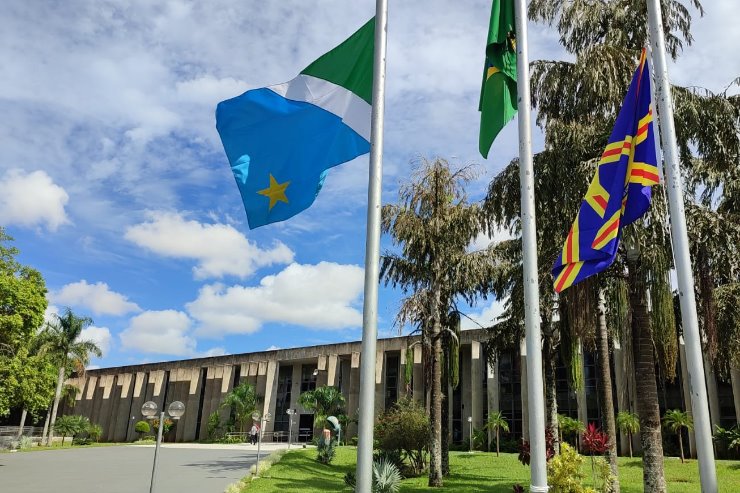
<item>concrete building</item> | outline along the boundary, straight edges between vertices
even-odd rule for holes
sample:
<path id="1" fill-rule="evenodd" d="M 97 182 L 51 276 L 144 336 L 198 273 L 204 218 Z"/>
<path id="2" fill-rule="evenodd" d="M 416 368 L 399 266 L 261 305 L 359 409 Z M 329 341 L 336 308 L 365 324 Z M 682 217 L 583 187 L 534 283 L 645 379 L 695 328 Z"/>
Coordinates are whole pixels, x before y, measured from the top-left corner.
<path id="1" fill-rule="evenodd" d="M 79 389 L 73 406 L 65 405 L 61 414 L 82 414 L 103 427 L 105 440 L 124 441 L 135 439 L 134 424 L 141 419 L 141 404 L 152 399 L 160 408 L 177 399 L 186 405 L 185 415 L 166 439 L 176 441 L 189 441 L 207 438 L 208 415 L 218 410 L 224 422 L 229 418 L 229 409 L 220 407 L 225 395 L 240 382 L 247 381 L 254 385 L 262 399 L 262 412 L 274 416 L 263 431 L 285 437 L 289 428 L 287 409 L 297 409 L 297 417 L 293 418 L 294 439 L 309 439 L 313 428 L 313 416 L 298 405 L 298 397 L 302 392 L 326 385 L 338 387 L 345 396 L 349 415 L 354 414 L 359 407 L 360 342 L 354 342 L 91 370 L 82 377 L 67 381 Z M 509 422 L 510 432 L 505 438 L 513 440 L 528 436 L 526 385 L 526 356 L 523 344 L 520 351 L 501 354 L 494 366 L 487 365 L 485 359 L 485 330 L 471 330 L 462 332 L 460 356 L 460 385 L 448 394 L 449 417 L 453 443 L 469 439 L 468 417 L 472 418 L 473 428 L 481 428 L 490 410 L 501 410 Z M 405 395 L 424 401 L 422 353 L 417 337 L 379 339 L 376 352 L 375 399 L 376 412 L 381 412 Z M 558 412 L 588 422 L 600 422 L 597 374 L 593 355 L 584 353 L 584 388 L 576 393 L 568 389 L 566 368 L 561 364 L 557 370 L 557 390 Z M 719 382 L 712 373 L 707 373 L 707 385 L 713 425 L 730 426 L 740 421 L 740 372 L 735 371 L 731 383 Z M 614 343 L 612 364 L 615 410 L 635 410 L 634 380 L 631 353 Z M 660 410 L 679 408 L 690 409 L 685 386 L 685 352 L 681 341 L 680 368 L 673 383 L 659 381 Z M 405 364 L 413 364 L 412 381 L 404 385 Z M 413 361 L 406 361 L 407 346 L 413 347 Z M 620 447 L 626 452 L 627 444 L 625 436 L 620 438 Z M 356 425 L 351 425 L 347 437 L 356 435 Z M 690 449 L 694 455 L 694 439 L 690 436 Z"/>

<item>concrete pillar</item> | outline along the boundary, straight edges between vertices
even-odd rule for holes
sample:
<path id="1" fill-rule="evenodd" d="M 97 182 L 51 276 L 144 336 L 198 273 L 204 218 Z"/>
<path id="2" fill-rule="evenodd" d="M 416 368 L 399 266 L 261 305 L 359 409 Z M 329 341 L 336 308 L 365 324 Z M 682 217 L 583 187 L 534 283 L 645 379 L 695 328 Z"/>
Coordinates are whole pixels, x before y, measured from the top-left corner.
<path id="1" fill-rule="evenodd" d="M 348 411 L 353 418 L 358 414 L 359 405 L 360 370 L 360 359 L 361 357 L 359 352 L 353 352 L 351 356 L 350 369 L 350 378 L 348 406 Z M 347 435 L 350 438 L 357 435 L 357 423 L 352 423 L 348 426 Z"/>
<path id="2" fill-rule="evenodd" d="M 141 414 L 141 408 L 145 400 L 147 381 L 147 373 L 143 372 L 136 372 L 133 379 L 132 399 L 130 409 L 130 414 L 127 419 L 131 420 L 127 429 L 126 441 L 132 441 L 138 438 L 138 435 L 135 430 L 135 424 L 143 418 Z"/>
<path id="3" fill-rule="evenodd" d="M 274 431 L 274 422 L 276 405 L 277 389 L 279 378 L 279 366 L 277 360 L 273 359 L 267 362 L 266 367 L 266 372 L 265 391 L 263 403 L 263 408 L 262 412 L 263 416 L 269 413 L 273 416 L 269 421 L 265 423 L 263 431 L 268 432 Z"/>
<path id="4" fill-rule="evenodd" d="M 329 386 L 336 387 L 338 383 L 337 380 L 337 376 L 338 354 L 332 354 L 328 356 L 327 367 L 327 385 Z"/>
<path id="5" fill-rule="evenodd" d="M 184 381 L 187 388 L 187 394 L 182 402 L 184 403 L 186 408 L 185 413 L 178 424 L 179 429 L 178 432 L 178 439 L 184 441 L 192 441 L 196 439 L 195 435 L 200 402 L 201 387 L 202 383 L 200 380 L 201 368 L 190 368 L 185 372 Z"/>
<path id="6" fill-rule="evenodd" d="M 128 373 L 119 375 L 117 384 L 120 386 L 118 401 L 118 408 L 115 414 L 112 440 L 118 442 L 126 441 L 127 437 L 127 430 L 130 420 L 130 415 L 132 399 L 132 391 L 133 374 Z"/>
<path id="7" fill-rule="evenodd" d="M 316 378 L 316 387 L 322 387 L 328 385 L 328 376 L 327 372 L 328 364 L 328 357 L 325 355 L 321 355 L 318 357 L 317 364 L 318 374 Z"/>
<path id="8" fill-rule="evenodd" d="M 413 399 L 423 406 L 425 405 L 424 400 L 424 375 L 422 363 L 422 348 L 421 344 L 416 344 L 413 348 L 414 359 L 413 362 L 413 376 L 412 380 L 413 394 Z"/>
<path id="9" fill-rule="evenodd" d="M 109 441 L 113 439 L 113 434 L 110 425 L 110 417 L 113 401 L 111 398 L 114 382 L 116 375 L 103 375 L 99 382 L 99 391 L 102 392 L 102 397 L 97 407 L 99 411 L 96 417 L 90 421 L 98 424 L 102 427 L 104 440 L 108 440 Z"/>
<path id="10" fill-rule="evenodd" d="M 733 391 L 733 395 L 735 411 L 737 423 L 740 424 L 740 369 L 733 368 L 731 371 L 731 382 Z"/>
<path id="11" fill-rule="evenodd" d="M 408 362 L 406 360 L 406 353 L 408 345 L 407 341 L 403 341 L 400 349 L 399 388 L 399 399 L 411 396 L 411 388 L 407 386 L 406 377 L 406 364 L 413 365 L 413 360 Z M 412 374 L 413 372 L 413 366 L 412 368 Z M 411 383 L 409 381 L 409 386 Z"/>
<path id="12" fill-rule="evenodd" d="M 692 402 L 689 387 L 689 381 L 684 340 L 682 336 L 679 339 L 679 357 L 684 405 L 684 409 L 691 410 L 692 408 Z M 695 458 L 696 456 L 696 442 L 694 432 L 695 431 L 691 430 L 688 432 L 689 442 L 689 451 L 690 457 Z"/>
<path id="13" fill-rule="evenodd" d="M 522 436 L 524 440 L 529 441 L 528 405 L 528 395 L 527 372 L 527 362 L 526 358 L 527 356 L 526 343 L 523 338 L 520 344 L 520 368 L 521 386 L 520 384 L 521 391 L 522 413 Z"/>
<path id="14" fill-rule="evenodd" d="M 481 352 L 481 343 L 477 341 L 472 341 L 471 346 L 470 370 L 471 393 L 471 415 L 473 419 L 473 424 L 474 428 L 482 428 L 483 424 L 483 403 L 485 398 L 483 395 L 483 380 L 484 373 L 483 368 L 484 364 Z"/>

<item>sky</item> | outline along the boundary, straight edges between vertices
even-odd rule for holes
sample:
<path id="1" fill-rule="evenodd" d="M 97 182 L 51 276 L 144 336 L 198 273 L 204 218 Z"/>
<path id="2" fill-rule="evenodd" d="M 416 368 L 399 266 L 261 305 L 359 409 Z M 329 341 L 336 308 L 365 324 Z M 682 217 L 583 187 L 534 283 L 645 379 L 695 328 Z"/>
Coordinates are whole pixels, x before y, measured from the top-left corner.
<path id="1" fill-rule="evenodd" d="M 313 207 L 286 222 L 249 230 L 240 196 L 215 129 L 215 104 L 251 89 L 288 81 L 319 56 L 341 42 L 374 15 L 374 0 L 193 1 L 103 0 L 3 0 L 0 11 L 0 222 L 21 252 L 18 260 L 39 270 L 47 282 L 50 315 L 66 307 L 95 321 L 82 336 L 98 342 L 105 355 L 91 362 L 93 368 L 360 340 L 361 332 L 368 155 L 362 156 L 331 171 Z M 479 201 L 491 179 L 518 153 L 516 125 L 511 122 L 498 137 L 487 160 L 477 154 L 478 104 L 490 1 L 409 0 L 389 3 L 383 202 L 392 202 L 418 159 L 442 156 L 456 165 L 478 164 L 479 177 L 468 186 L 469 198 Z M 706 16 L 694 15 L 694 42 L 668 70 L 674 83 L 722 91 L 740 72 L 740 59 L 734 49 L 740 45 L 740 16 L 733 0 L 705 1 Z M 530 59 L 566 59 L 551 27 L 529 23 Z M 379 297 L 379 335 L 386 337 L 399 334 L 393 322 L 403 294 L 381 285 Z M 501 312 L 502 300 L 489 299 L 469 308 L 470 318 L 486 326 Z M 534 128 L 534 152 L 543 148 L 542 134 Z M 481 236 L 470 248 L 484 248 L 492 239 Z"/>

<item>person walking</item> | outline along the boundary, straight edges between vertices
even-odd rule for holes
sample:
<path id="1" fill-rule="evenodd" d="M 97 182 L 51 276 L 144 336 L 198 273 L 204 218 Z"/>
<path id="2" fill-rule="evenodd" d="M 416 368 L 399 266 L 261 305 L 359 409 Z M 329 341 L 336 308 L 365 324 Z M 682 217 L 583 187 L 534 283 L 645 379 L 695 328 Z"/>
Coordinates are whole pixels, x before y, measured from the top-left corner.
<path id="1" fill-rule="evenodd" d="M 250 440 L 252 445 L 256 445 L 258 438 L 258 430 L 257 425 L 253 424 L 250 430 Z"/>

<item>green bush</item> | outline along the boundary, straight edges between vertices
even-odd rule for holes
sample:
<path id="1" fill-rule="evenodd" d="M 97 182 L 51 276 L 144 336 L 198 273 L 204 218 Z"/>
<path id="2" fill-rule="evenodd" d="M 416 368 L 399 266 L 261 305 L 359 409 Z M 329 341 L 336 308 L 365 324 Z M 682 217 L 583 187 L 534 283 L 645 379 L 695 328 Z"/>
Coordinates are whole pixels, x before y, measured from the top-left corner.
<path id="1" fill-rule="evenodd" d="M 411 399 L 400 399 L 389 411 L 380 416 L 375 428 L 375 437 L 380 449 L 386 451 L 397 451 L 401 453 L 412 474 L 420 474 L 425 467 L 430 438 L 429 431 L 429 418 L 424 408 Z"/>
<path id="2" fill-rule="evenodd" d="M 163 428 L 163 435 L 166 435 L 174 425 L 174 421 L 168 418 L 165 418 Z M 159 418 L 155 419 L 152 419 L 152 430 L 158 433 L 159 427 Z"/>
<path id="3" fill-rule="evenodd" d="M 354 446 L 357 446 L 358 442 L 358 437 L 356 436 L 352 436 L 350 440 L 350 444 Z"/>
<path id="4" fill-rule="evenodd" d="M 32 437 L 28 436 L 21 436 L 18 441 L 18 449 L 22 450 L 31 448 L 32 447 L 34 442 L 33 441 Z"/>
<path id="5" fill-rule="evenodd" d="M 87 433 L 88 436 L 92 441 L 97 442 L 99 441 L 103 433 L 103 430 L 101 426 L 97 424 L 91 423 L 88 428 Z"/>
<path id="6" fill-rule="evenodd" d="M 146 433 L 147 435 L 151 431 L 149 423 L 146 421 L 142 420 L 137 422 L 135 426 L 135 430 L 139 435 L 139 439 L 141 440 Z"/>
<path id="7" fill-rule="evenodd" d="M 222 438 L 224 434 L 223 427 L 221 420 L 219 411 L 215 411 L 209 415 L 207 426 L 207 432 L 209 440 L 218 440 Z"/>
<path id="8" fill-rule="evenodd" d="M 402 477 L 398 468 L 392 463 L 383 459 L 373 462 L 372 493 L 397 493 L 400 488 L 400 484 Z M 354 491 L 356 487 L 356 475 L 354 471 L 350 471 L 345 474 L 344 479 L 344 483 Z"/>
<path id="9" fill-rule="evenodd" d="M 323 464 L 329 464 L 333 461 L 336 451 L 336 443 L 334 440 L 328 439 L 321 437 L 318 442 L 317 449 L 317 461 Z"/>
<path id="10" fill-rule="evenodd" d="M 548 482 L 552 493 L 596 493 L 595 490 L 583 486 L 582 482 L 586 475 L 582 471 L 583 457 L 576 452 L 569 444 L 564 442 L 561 446 L 560 454 L 551 459 L 547 465 Z"/>
<path id="11" fill-rule="evenodd" d="M 62 445 L 64 445 L 64 441 L 67 436 L 72 436 L 74 438 L 78 435 L 86 433 L 90 424 L 88 417 L 73 415 L 65 415 L 57 419 L 54 426 L 54 432 L 62 436 Z"/>

